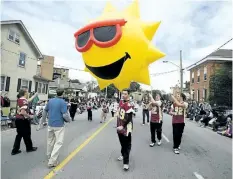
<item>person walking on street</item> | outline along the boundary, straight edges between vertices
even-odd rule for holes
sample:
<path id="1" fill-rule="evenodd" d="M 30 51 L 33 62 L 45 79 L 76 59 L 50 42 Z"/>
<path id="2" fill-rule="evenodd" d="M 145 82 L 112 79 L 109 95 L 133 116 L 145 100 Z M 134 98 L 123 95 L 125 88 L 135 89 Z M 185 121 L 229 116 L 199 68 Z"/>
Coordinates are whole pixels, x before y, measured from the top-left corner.
<path id="1" fill-rule="evenodd" d="M 104 102 L 103 102 L 101 115 L 101 119 L 100 123 L 105 122 L 107 117 L 108 109 L 107 108 L 107 104 Z"/>
<path id="2" fill-rule="evenodd" d="M 119 105 L 117 101 L 117 99 L 115 99 L 111 105 L 111 109 L 112 117 L 115 117 L 115 115 L 118 110 Z"/>
<path id="3" fill-rule="evenodd" d="M 88 121 L 92 121 L 92 103 L 90 102 L 88 102 L 87 107 L 88 117 Z"/>
<path id="4" fill-rule="evenodd" d="M 70 100 L 71 107 L 70 105 L 70 110 L 69 110 L 72 121 L 74 121 L 75 115 L 77 110 L 78 104 L 78 102 L 77 97 L 75 97 Z"/>
<path id="5" fill-rule="evenodd" d="M 186 99 L 186 96 L 182 93 L 177 93 L 175 98 L 173 95 L 171 96 L 173 100 L 173 105 L 170 113 L 172 116 L 173 137 L 173 147 L 175 155 L 181 153 L 179 152 L 182 138 L 182 135 L 184 130 L 185 124 L 185 120 L 186 110 L 188 106 L 188 103 L 183 101 L 187 100 Z"/>
<path id="6" fill-rule="evenodd" d="M 63 98 L 62 98 L 64 91 L 65 90 L 59 89 L 57 91 L 57 97 L 50 99 L 45 108 L 43 112 L 42 120 L 44 121 L 48 114 L 48 128 L 47 143 L 47 147 L 48 167 L 51 168 L 57 166 L 58 164 L 59 151 L 63 144 L 65 130 L 64 126 L 65 122 L 70 122 L 70 117 L 69 113 L 67 109 L 67 105 Z"/>
<path id="7" fill-rule="evenodd" d="M 156 94 L 156 98 L 155 101 L 152 95 L 150 95 L 151 100 L 150 107 L 149 107 L 151 111 L 150 131 L 151 133 L 151 142 L 150 147 L 154 147 L 155 143 L 156 143 L 155 134 L 156 133 L 157 133 L 158 143 L 159 147 L 161 145 L 162 133 L 162 122 L 163 124 L 162 117 L 162 103 L 160 99 L 160 94 Z"/>
<path id="8" fill-rule="evenodd" d="M 26 89 L 20 89 L 18 94 L 17 97 L 17 107 L 16 118 L 15 122 L 17 135 L 16 134 L 14 145 L 11 154 L 14 155 L 21 153 L 20 146 L 20 145 L 22 137 L 26 146 L 26 151 L 28 152 L 32 152 L 37 150 L 37 147 L 33 147 L 32 141 L 31 138 L 31 121 L 33 117 L 34 116 L 30 114 L 30 110 L 28 105 L 30 101 L 32 101 L 37 95 L 37 93 L 36 93 L 28 100 L 27 101 L 28 95 L 28 90 Z"/>
<path id="9" fill-rule="evenodd" d="M 145 94 L 145 96 L 144 96 L 142 101 L 143 111 L 143 115 L 142 113 L 143 117 L 143 121 L 142 125 L 145 125 L 145 115 L 147 118 L 147 123 L 149 126 L 149 108 L 148 110 L 150 101 L 149 97 L 149 94 Z"/>
<path id="10" fill-rule="evenodd" d="M 131 149 L 131 138 L 133 127 L 133 110 L 130 104 L 129 100 L 129 96 L 130 92 L 129 89 L 124 89 L 122 92 L 122 94 L 123 100 L 120 101 L 119 106 L 119 113 L 117 119 L 117 131 L 119 139 L 121 146 L 121 156 L 117 159 L 120 161 L 124 160 L 123 161 L 123 168 L 126 172 L 129 168 L 129 157 Z"/>

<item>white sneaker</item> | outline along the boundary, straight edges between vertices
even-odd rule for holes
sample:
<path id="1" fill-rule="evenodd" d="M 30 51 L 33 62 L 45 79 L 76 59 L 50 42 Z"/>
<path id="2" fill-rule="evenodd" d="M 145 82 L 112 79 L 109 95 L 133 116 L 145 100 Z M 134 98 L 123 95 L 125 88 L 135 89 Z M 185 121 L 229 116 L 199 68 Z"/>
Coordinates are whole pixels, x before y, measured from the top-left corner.
<path id="1" fill-rule="evenodd" d="M 142 123 L 143 126 L 146 124 Z"/>
<path id="2" fill-rule="evenodd" d="M 151 143 L 150 146 L 150 147 L 154 147 L 155 143 Z"/>
<path id="3" fill-rule="evenodd" d="M 125 171 L 129 170 L 129 165 L 125 164 L 124 164 L 123 168 Z"/>
<path id="4" fill-rule="evenodd" d="M 123 156 L 119 156 L 121 157 L 118 157 L 118 161 L 122 161 L 123 160 Z"/>
<path id="5" fill-rule="evenodd" d="M 179 154 L 180 153 L 178 149 L 174 149 L 174 153 L 177 154 Z"/>
<path id="6" fill-rule="evenodd" d="M 161 144 L 161 140 L 158 141 L 158 146 L 162 145 Z"/>
<path id="7" fill-rule="evenodd" d="M 181 147 L 179 145 L 178 149 L 181 150 Z"/>

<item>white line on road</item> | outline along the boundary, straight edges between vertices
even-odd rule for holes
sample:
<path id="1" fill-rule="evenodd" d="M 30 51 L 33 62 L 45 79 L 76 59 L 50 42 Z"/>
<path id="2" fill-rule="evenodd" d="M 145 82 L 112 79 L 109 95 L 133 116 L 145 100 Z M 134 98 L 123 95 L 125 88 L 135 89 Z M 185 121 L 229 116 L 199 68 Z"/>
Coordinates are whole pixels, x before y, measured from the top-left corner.
<path id="1" fill-rule="evenodd" d="M 197 179 L 204 179 L 201 175 L 196 172 L 194 172 L 194 176 L 195 175 Z"/>
<path id="2" fill-rule="evenodd" d="M 162 133 L 162 137 L 168 142 L 170 142 L 168 138 L 163 134 L 165 133 Z"/>

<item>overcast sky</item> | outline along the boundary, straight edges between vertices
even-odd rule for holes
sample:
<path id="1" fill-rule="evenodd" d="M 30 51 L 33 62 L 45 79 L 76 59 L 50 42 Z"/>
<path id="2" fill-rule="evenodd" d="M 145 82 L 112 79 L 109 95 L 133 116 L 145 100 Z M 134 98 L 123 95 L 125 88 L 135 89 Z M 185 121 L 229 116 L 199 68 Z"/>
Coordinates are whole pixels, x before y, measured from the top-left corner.
<path id="1" fill-rule="evenodd" d="M 153 42 L 156 47 L 166 54 L 166 57 L 154 63 L 150 67 L 150 73 L 159 73 L 178 69 L 174 65 L 161 62 L 167 60 L 179 65 L 179 50 L 183 49 L 183 67 L 189 65 L 207 55 L 232 37 L 232 1 L 200 1 L 178 0 L 174 1 L 170 0 L 139 0 L 140 5 L 141 19 L 145 21 L 162 21 L 161 25 L 154 37 Z M 55 56 L 55 64 L 58 65 L 80 69 L 84 69 L 84 64 L 81 55 L 75 50 L 73 34 L 90 20 L 99 16 L 107 2 L 103 0 L 77 0 L 75 1 L 45 1 L 9 2 L 5 1 L 2 5 L 1 15 L 3 20 L 22 20 L 34 40 L 43 54 Z M 154 89 L 159 89 L 169 91 L 170 87 L 178 83 L 179 77 L 178 71 L 169 74 L 151 77 L 152 85 Z M 70 70 L 70 77 L 79 79 L 82 81 L 87 81 L 92 79 L 88 73 L 82 72 L 75 70 Z M 125 7 L 133 0 L 113 0 L 111 1 L 119 10 Z M 189 72 L 185 71 L 184 80 L 189 80 Z M 223 48 L 232 48 L 232 43 L 230 43 Z"/>

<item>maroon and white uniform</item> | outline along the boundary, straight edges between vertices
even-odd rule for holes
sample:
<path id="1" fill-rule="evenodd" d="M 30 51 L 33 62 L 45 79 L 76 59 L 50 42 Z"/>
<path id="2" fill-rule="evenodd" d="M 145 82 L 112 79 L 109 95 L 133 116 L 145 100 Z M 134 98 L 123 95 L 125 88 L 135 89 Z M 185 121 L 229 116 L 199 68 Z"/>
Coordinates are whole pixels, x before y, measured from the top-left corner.
<path id="1" fill-rule="evenodd" d="M 119 104 L 119 107 L 117 121 L 117 127 L 122 126 L 123 126 L 123 129 L 122 130 L 118 130 L 117 132 L 126 136 L 128 136 L 129 133 L 132 132 L 133 126 L 132 115 L 134 112 L 131 105 L 129 101 L 125 101 L 121 100 Z"/>
<path id="2" fill-rule="evenodd" d="M 156 101 L 156 102 L 151 104 L 151 122 L 154 123 L 160 123 L 162 120 L 162 108 L 161 110 L 162 102 L 160 101 Z"/>
<path id="3" fill-rule="evenodd" d="M 27 113 L 30 114 L 30 111 L 28 105 L 28 100 L 26 98 L 22 97 L 18 99 L 17 102 L 17 109 L 16 118 L 19 119 L 24 119 L 25 117 L 24 116 L 20 114 L 20 112 L 22 109 L 26 110 Z"/>
<path id="4" fill-rule="evenodd" d="M 185 102 L 182 103 L 185 104 L 185 107 L 180 107 L 176 104 L 174 103 L 172 107 L 172 112 L 174 113 L 172 118 L 172 122 L 173 124 L 178 123 L 184 123 L 185 120 L 186 110 L 188 106 L 189 105 Z"/>

